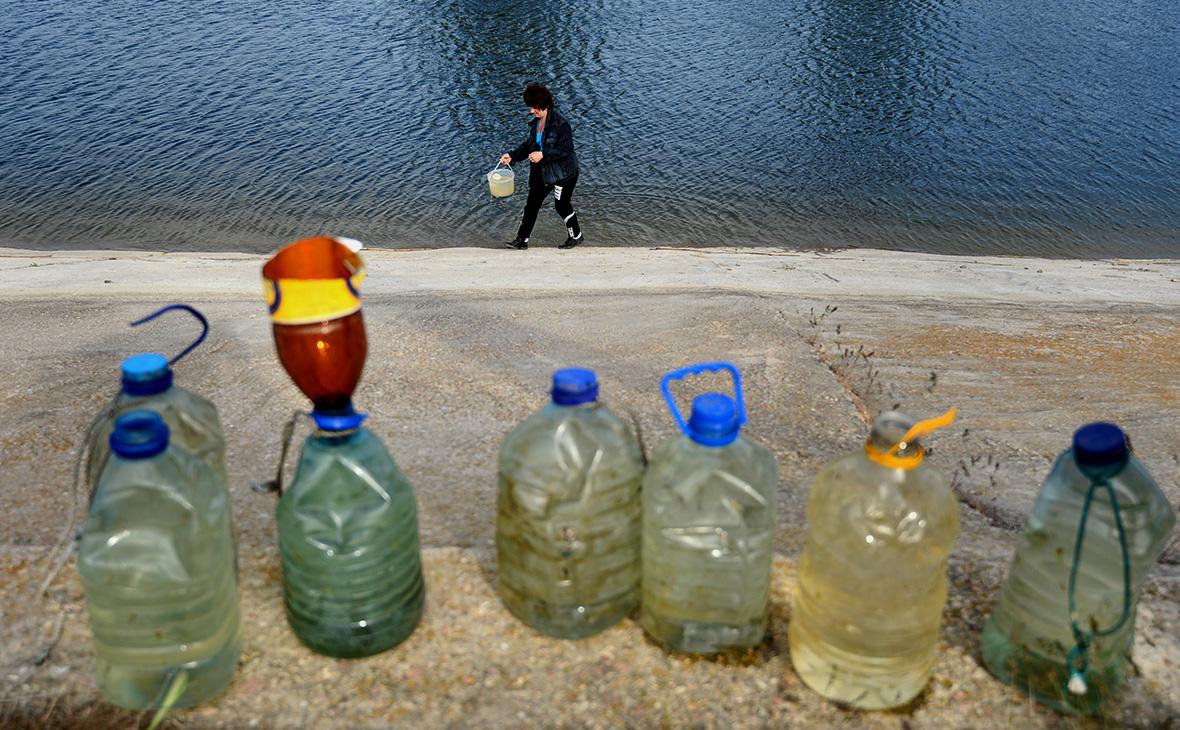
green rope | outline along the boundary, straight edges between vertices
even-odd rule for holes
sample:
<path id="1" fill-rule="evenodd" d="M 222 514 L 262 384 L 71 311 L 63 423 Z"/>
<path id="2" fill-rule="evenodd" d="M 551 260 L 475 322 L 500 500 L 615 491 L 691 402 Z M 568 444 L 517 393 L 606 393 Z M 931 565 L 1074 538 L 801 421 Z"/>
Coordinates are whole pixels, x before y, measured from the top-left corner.
<path id="1" fill-rule="evenodd" d="M 1069 653 L 1066 663 L 1070 673 L 1067 689 L 1074 694 L 1084 694 L 1087 690 L 1084 678 L 1088 667 L 1088 651 L 1092 640 L 1110 635 L 1122 629 L 1131 616 L 1132 610 L 1129 550 L 1117 498 L 1109 482 L 1105 478 L 1091 481 L 1083 507 L 1074 550 L 1068 589 L 1070 627 L 1076 643 Z M 1095 491 L 1099 487 L 1104 488 L 1109 497 L 1118 532 L 1123 571 L 1123 608 L 1121 616 L 1115 624 L 1105 629 L 1090 631 L 1083 630 L 1077 622 L 1076 583 L 1089 513 Z"/>

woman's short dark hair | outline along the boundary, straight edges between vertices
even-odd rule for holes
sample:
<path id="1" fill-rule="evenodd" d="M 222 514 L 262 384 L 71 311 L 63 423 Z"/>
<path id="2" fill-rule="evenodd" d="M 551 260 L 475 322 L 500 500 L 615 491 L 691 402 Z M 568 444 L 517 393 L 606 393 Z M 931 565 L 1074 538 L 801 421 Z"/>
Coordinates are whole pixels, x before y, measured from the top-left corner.
<path id="1" fill-rule="evenodd" d="M 550 109 L 553 105 L 553 97 L 551 93 L 544 84 L 533 82 L 527 85 L 522 95 L 525 102 L 530 108 L 541 109 Z"/>

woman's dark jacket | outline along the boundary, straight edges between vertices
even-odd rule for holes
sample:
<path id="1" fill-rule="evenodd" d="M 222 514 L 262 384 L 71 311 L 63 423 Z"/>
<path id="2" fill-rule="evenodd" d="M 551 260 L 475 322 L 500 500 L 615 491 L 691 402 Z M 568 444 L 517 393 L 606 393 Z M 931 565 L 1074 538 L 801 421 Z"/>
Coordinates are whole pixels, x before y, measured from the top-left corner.
<path id="1" fill-rule="evenodd" d="M 540 151 L 544 154 L 541 163 L 543 180 L 546 185 L 557 184 L 578 172 L 578 160 L 574 150 L 572 128 L 564 116 L 551 107 L 542 134 L 542 144 L 539 148 L 536 143 L 536 130 L 540 120 L 534 117 L 530 122 L 528 135 L 523 143 L 510 153 L 511 161 L 515 162 L 526 159 L 531 152 Z"/>

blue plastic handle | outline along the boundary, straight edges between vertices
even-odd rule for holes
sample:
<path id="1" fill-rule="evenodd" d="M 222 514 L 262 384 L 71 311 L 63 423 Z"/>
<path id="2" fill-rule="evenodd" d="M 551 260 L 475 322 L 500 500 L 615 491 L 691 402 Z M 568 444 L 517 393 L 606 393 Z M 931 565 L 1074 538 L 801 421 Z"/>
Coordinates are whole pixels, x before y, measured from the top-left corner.
<path id="1" fill-rule="evenodd" d="M 174 304 L 162 308 L 145 317 L 130 323 L 130 327 L 135 327 L 155 319 L 164 313 L 175 310 L 185 311 L 193 315 L 202 325 L 202 331 L 196 340 L 174 357 L 169 360 L 169 366 L 174 364 L 189 353 L 203 342 L 207 335 L 209 328 L 207 320 L 199 311 L 189 305 L 181 304 Z"/>
<path id="2" fill-rule="evenodd" d="M 670 391 L 670 383 L 675 380 L 682 380 L 691 375 L 697 375 L 709 372 L 716 372 L 727 371 L 732 376 L 734 384 L 734 397 L 737 409 L 737 424 L 739 428 L 747 422 L 740 373 L 734 364 L 724 361 L 717 362 L 701 363 L 684 367 L 665 374 L 661 381 L 661 391 L 672 415 L 681 431 L 687 436 L 691 436 L 689 428 L 676 403 L 675 399 Z"/>

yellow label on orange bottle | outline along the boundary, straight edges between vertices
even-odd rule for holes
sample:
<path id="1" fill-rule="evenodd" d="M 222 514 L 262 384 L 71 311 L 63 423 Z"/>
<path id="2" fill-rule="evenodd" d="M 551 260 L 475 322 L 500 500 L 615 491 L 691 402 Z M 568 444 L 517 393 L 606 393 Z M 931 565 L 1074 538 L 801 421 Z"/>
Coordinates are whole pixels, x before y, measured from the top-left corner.
<path id="1" fill-rule="evenodd" d="M 277 324 L 302 324 L 341 318 L 361 309 L 359 286 L 365 277 L 365 269 L 362 259 L 348 246 L 333 237 L 317 237 L 298 241 L 283 248 L 263 266 L 264 295 L 273 322 Z"/>

